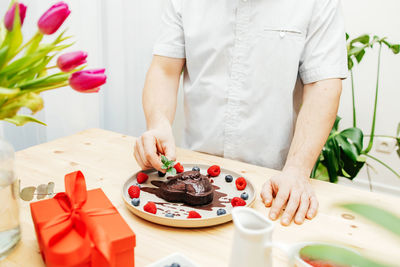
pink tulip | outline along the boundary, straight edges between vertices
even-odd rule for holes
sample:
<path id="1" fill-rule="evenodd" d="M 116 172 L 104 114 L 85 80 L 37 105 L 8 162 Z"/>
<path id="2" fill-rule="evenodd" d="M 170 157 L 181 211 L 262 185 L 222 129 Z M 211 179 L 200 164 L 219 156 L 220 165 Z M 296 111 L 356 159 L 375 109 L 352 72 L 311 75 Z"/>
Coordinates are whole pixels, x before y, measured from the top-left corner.
<path id="1" fill-rule="evenodd" d="M 10 9 L 7 12 L 4 18 L 4 22 L 5 26 L 8 31 L 12 31 L 13 29 L 15 13 L 16 3 L 14 3 Z M 21 3 L 19 3 L 19 14 L 21 26 L 23 25 L 25 17 L 27 6 Z"/>
<path id="2" fill-rule="evenodd" d="M 59 57 L 57 61 L 57 65 L 60 70 L 64 72 L 69 72 L 76 68 L 77 67 L 87 62 L 86 60 L 87 56 L 87 53 L 82 51 L 75 51 L 77 52 L 72 52 L 64 54 Z"/>
<path id="3" fill-rule="evenodd" d="M 86 70 L 80 71 L 73 73 L 69 79 L 69 83 L 71 87 L 75 90 L 79 92 L 86 93 L 92 93 L 97 92 L 100 90 L 100 86 L 106 83 L 106 80 L 105 69 L 97 69 L 95 70 Z"/>
<path id="4" fill-rule="evenodd" d="M 71 11 L 69 9 L 67 4 L 63 2 L 58 2 L 60 3 L 55 4 L 42 15 L 38 22 L 38 26 L 41 33 L 49 35 L 52 34 L 57 31 L 69 15 Z"/>

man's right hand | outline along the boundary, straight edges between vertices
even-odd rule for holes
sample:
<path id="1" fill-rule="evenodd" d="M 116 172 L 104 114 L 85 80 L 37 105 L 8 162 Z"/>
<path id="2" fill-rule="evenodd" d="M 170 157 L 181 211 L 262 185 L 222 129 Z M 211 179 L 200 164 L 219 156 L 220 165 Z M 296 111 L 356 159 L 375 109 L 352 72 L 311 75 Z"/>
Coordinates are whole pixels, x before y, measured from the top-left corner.
<path id="1" fill-rule="evenodd" d="M 167 121 L 154 128 L 147 131 L 140 137 L 136 141 L 134 149 L 134 155 L 136 160 L 139 165 L 143 170 L 147 169 L 154 168 L 160 171 L 165 172 L 165 170 L 161 169 L 162 164 L 161 161 L 161 155 L 165 155 L 169 160 L 176 160 L 176 156 L 175 141 L 172 132 L 171 126 Z"/>

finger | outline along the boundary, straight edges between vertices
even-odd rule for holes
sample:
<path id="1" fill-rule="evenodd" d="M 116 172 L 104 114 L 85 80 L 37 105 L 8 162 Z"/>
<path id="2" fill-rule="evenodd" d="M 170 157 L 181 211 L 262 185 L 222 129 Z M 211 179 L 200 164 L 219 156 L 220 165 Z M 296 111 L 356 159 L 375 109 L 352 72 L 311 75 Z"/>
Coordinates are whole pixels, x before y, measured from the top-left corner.
<path id="1" fill-rule="evenodd" d="M 300 193 L 296 191 L 292 191 L 290 195 L 288 203 L 286 207 L 285 211 L 282 216 L 281 224 L 285 226 L 289 225 L 295 213 L 299 206 L 300 202 Z"/>
<path id="2" fill-rule="evenodd" d="M 272 192 L 272 185 L 270 180 L 268 180 L 264 185 L 261 193 L 261 197 L 266 207 L 270 207 L 272 203 L 273 196 Z"/>
<path id="3" fill-rule="evenodd" d="M 307 219 L 311 219 L 315 217 L 316 216 L 319 205 L 317 198 L 315 195 L 312 195 L 310 198 L 310 205 L 309 209 L 307 213 Z"/>
<path id="4" fill-rule="evenodd" d="M 279 215 L 282 209 L 288 198 L 289 194 L 289 190 L 285 189 L 280 189 L 278 192 L 276 197 L 272 204 L 269 215 L 272 220 L 276 220 Z"/>
<path id="5" fill-rule="evenodd" d="M 151 166 L 149 162 L 147 160 L 145 152 L 144 152 L 142 136 L 141 138 L 140 136 L 137 147 L 138 149 L 138 153 L 142 161 L 143 165 L 143 170 L 146 169 L 150 168 Z"/>
<path id="6" fill-rule="evenodd" d="M 305 217 L 310 205 L 310 198 L 308 194 L 304 193 L 303 193 L 300 200 L 301 202 L 295 217 L 295 223 L 298 224 L 302 224 L 304 221 Z"/>
<path id="7" fill-rule="evenodd" d="M 162 152 L 167 158 L 168 159 L 174 161 L 176 160 L 176 151 L 175 142 L 174 139 L 163 142 L 164 143 L 157 142 L 157 147 L 159 147 L 159 151 L 163 151 Z"/>
<path id="8" fill-rule="evenodd" d="M 160 156 L 158 156 L 157 152 L 157 148 L 156 139 L 154 136 L 144 135 L 143 135 L 142 139 L 143 145 L 143 149 L 145 154 L 146 160 L 152 167 L 158 170 L 161 170 L 161 163 Z"/>
<path id="9" fill-rule="evenodd" d="M 136 141 L 134 151 L 134 155 L 137 162 L 141 169 L 145 168 L 144 167 L 144 165 L 140 156 L 138 148 L 138 141 Z"/>

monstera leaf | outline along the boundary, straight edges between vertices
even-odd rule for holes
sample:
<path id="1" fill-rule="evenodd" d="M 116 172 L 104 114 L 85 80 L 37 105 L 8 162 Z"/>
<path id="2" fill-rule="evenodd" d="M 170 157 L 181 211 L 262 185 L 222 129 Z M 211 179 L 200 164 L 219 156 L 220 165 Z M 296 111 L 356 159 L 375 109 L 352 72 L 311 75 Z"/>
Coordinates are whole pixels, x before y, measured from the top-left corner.
<path id="1" fill-rule="evenodd" d="M 326 167 L 329 177 L 329 181 L 336 183 L 338 180 L 338 176 L 343 176 L 347 178 L 352 179 L 356 176 L 365 163 L 365 157 L 361 155 L 363 147 L 363 132 L 359 129 L 354 127 L 346 129 L 340 132 L 339 132 L 338 128 L 341 118 L 337 117 L 329 137 L 323 149 L 318 162 L 317 165 L 320 163 Z"/>

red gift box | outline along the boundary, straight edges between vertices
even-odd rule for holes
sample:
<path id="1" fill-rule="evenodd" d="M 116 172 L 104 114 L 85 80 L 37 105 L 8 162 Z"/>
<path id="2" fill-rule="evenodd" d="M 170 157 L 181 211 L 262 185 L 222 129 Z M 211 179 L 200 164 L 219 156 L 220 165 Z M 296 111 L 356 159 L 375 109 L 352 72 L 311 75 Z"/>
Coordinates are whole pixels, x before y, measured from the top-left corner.
<path id="1" fill-rule="evenodd" d="M 114 267 L 125 266 L 134 267 L 134 248 L 136 244 L 135 234 L 130 228 L 100 188 L 87 191 L 84 177 L 82 173 L 78 171 L 65 175 L 65 192 L 56 194 L 53 198 L 31 203 L 31 212 L 41 253 L 47 266 L 52 267 L 63 267 L 67 266 L 82 267 L 94 266 L 99 267 L 110 266 Z"/>

